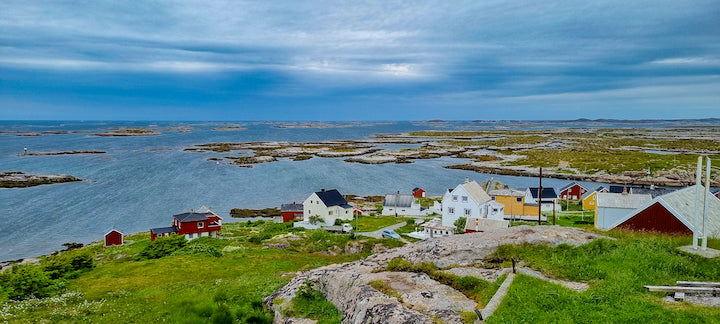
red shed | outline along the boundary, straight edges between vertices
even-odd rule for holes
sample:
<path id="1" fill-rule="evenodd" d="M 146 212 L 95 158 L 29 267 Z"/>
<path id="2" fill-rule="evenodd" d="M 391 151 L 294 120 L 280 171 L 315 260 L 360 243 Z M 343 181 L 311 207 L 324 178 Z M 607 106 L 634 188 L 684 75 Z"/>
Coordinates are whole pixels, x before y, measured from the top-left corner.
<path id="1" fill-rule="evenodd" d="M 106 232 L 104 236 L 104 247 L 118 245 L 123 245 L 124 241 L 124 234 L 120 231 L 114 228 L 112 228 L 107 231 Z"/>
<path id="2" fill-rule="evenodd" d="M 281 210 L 282 222 L 291 222 L 296 219 L 301 220 L 303 219 L 303 204 L 298 204 L 294 202 L 291 204 L 281 204 Z"/>
<path id="3" fill-rule="evenodd" d="M 581 199 L 584 194 L 588 192 L 588 189 L 577 183 L 573 182 L 560 189 L 560 198 L 565 199 L 572 200 Z"/>
<path id="4" fill-rule="evenodd" d="M 420 188 L 417 187 L 412 190 L 412 195 L 416 198 L 422 198 L 426 196 L 426 191 L 421 188 Z"/>

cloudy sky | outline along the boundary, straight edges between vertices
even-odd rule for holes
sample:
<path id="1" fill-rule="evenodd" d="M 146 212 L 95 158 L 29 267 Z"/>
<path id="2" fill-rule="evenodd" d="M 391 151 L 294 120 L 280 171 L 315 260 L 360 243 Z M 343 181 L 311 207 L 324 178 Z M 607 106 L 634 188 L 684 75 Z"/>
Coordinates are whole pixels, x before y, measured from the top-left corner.
<path id="1" fill-rule="evenodd" d="M 686 118 L 720 117 L 720 0 L 516 1 L 475 0 L 467 1 L 187 1 L 51 1 L 3 0 L 0 12 L 0 119 L 245 120 L 380 120 L 463 119 Z"/>

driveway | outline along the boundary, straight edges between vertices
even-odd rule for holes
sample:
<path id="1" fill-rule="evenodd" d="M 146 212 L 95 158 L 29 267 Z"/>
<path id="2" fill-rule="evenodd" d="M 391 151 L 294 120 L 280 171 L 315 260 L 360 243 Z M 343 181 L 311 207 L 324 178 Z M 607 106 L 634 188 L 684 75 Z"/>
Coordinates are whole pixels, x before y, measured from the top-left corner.
<path id="1" fill-rule="evenodd" d="M 385 230 L 394 230 L 406 225 L 406 222 L 401 222 L 396 224 L 385 227 L 375 231 L 369 232 L 358 232 L 355 234 L 359 235 L 371 237 L 376 238 L 382 238 L 382 231 Z M 405 239 L 401 238 L 401 240 L 407 242 Z"/>

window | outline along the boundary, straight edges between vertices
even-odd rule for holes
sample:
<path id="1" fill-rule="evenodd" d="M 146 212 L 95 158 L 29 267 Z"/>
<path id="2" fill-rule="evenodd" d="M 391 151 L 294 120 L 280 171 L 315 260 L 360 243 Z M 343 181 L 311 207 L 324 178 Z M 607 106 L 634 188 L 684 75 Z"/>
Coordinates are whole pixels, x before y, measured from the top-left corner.
<path id="1" fill-rule="evenodd" d="M 457 195 L 453 195 L 452 197 L 452 201 L 458 201 L 458 196 Z"/>
<path id="2" fill-rule="evenodd" d="M 464 215 L 466 216 L 470 216 L 471 214 L 471 209 L 464 209 Z"/>
<path id="3" fill-rule="evenodd" d="M 328 215 L 333 215 L 333 211 L 328 211 Z"/>
<path id="4" fill-rule="evenodd" d="M 497 213 L 498 211 L 498 209 L 497 208 L 493 208 L 493 213 Z"/>
<path id="5" fill-rule="evenodd" d="M 522 197 L 517 197 L 516 200 L 516 202 L 522 202 Z"/>
<path id="6" fill-rule="evenodd" d="M 493 196 L 492 195 L 491 200 L 495 201 L 497 199 L 495 198 L 497 197 Z"/>
<path id="7" fill-rule="evenodd" d="M 198 222 L 198 228 L 204 228 L 204 222 Z"/>
<path id="8" fill-rule="evenodd" d="M 468 201 L 468 197 L 466 196 L 462 196 L 462 202 L 467 202 Z"/>
<path id="9" fill-rule="evenodd" d="M 454 208 L 452 207 L 448 207 L 448 213 L 450 214 L 454 214 Z"/>

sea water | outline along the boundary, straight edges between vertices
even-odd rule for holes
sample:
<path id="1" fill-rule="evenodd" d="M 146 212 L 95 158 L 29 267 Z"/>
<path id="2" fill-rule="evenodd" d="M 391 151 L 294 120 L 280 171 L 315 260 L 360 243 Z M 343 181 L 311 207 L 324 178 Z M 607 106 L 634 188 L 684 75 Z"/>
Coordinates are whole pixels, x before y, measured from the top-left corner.
<path id="1" fill-rule="evenodd" d="M 416 161 L 410 164 L 392 164 L 371 165 L 343 162 L 344 158 L 314 158 L 303 161 L 284 159 L 247 168 L 209 161 L 208 158 L 234 155 L 238 153 L 201 153 L 183 151 L 195 144 L 218 142 L 279 141 L 297 142 L 368 138 L 377 133 L 396 133 L 430 129 L 508 127 L 505 123 L 423 123 L 401 122 L 385 124 L 362 123 L 352 127 L 330 128 L 278 128 L 272 123 L 241 123 L 245 130 L 233 131 L 212 130 L 225 124 L 218 123 L 138 122 L 91 122 L 45 121 L 22 122 L 2 121 L 0 127 L 1 131 L 90 131 L 70 134 L 44 134 L 40 136 L 18 136 L 14 133 L 0 133 L 0 172 L 21 171 L 31 174 L 71 174 L 86 181 L 46 185 L 27 188 L 0 188 L 0 261 L 40 255 L 62 249 L 61 244 L 67 242 L 87 243 L 102 240 L 107 229 L 114 226 L 127 234 L 146 231 L 153 227 L 169 226 L 173 215 L 207 206 L 230 222 L 229 211 L 233 208 L 254 208 L 277 207 L 282 203 L 301 202 L 313 192 L 322 189 L 338 189 L 342 194 L 379 195 L 396 192 L 409 193 L 413 187 L 423 187 L 429 195 L 441 195 L 449 188 L 453 188 L 467 177 L 480 182 L 493 178 L 516 188 L 537 186 L 538 178 L 493 175 L 443 168 L 448 165 L 467 163 L 463 160 L 448 157 Z M 148 127 L 160 129 L 162 136 L 102 137 L 93 135 L 117 127 Z M 100 150 L 108 153 L 47 156 L 22 156 L 24 146 L 31 152 L 53 152 L 79 150 Z M 543 179 L 544 186 L 562 187 L 568 180 Z M 192 127 L 190 132 L 163 129 L 177 126 Z M 544 127 L 568 126 L 548 124 Z M 387 143 L 386 148 L 398 148 Z M 590 187 L 598 184 L 584 183 Z"/>

